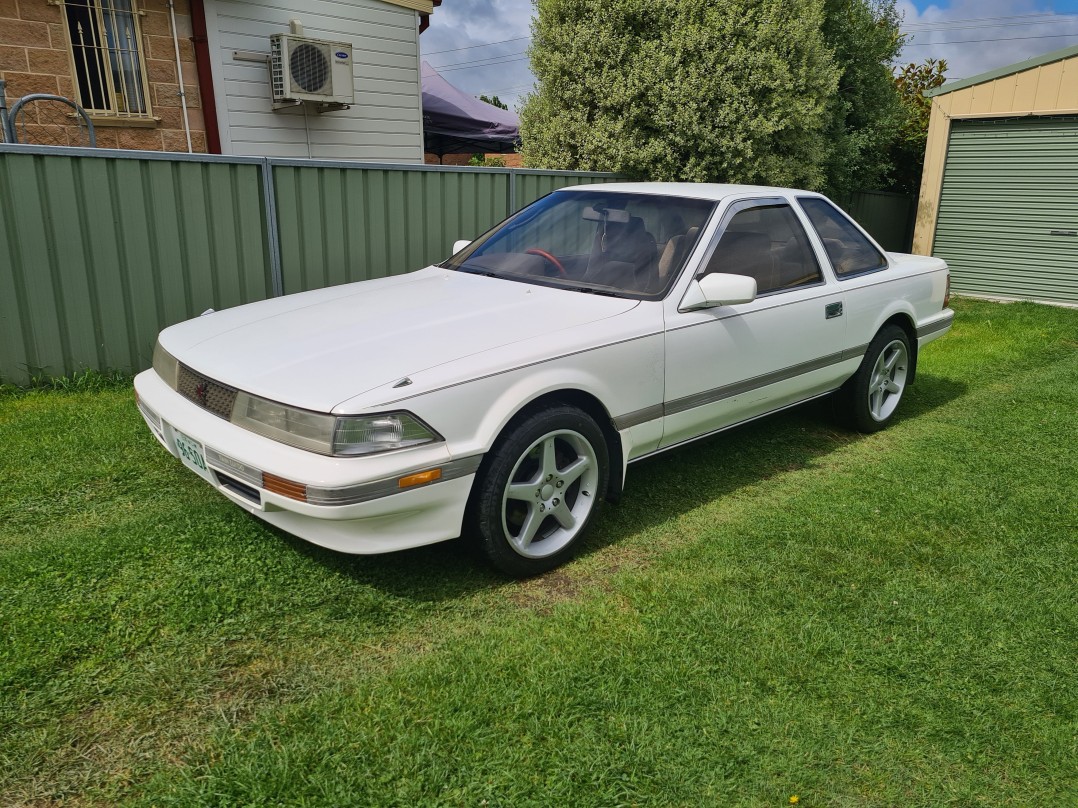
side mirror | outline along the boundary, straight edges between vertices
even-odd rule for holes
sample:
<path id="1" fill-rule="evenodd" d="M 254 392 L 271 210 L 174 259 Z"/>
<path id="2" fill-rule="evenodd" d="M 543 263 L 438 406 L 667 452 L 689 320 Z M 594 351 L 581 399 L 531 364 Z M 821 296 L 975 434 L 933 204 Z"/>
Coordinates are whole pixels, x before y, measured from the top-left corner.
<path id="1" fill-rule="evenodd" d="M 689 311 L 751 302 L 755 300 L 757 288 L 756 280 L 750 276 L 720 273 L 711 273 L 691 282 L 680 307 L 680 311 Z"/>
<path id="2" fill-rule="evenodd" d="M 451 255 L 455 255 L 472 243 L 470 240 L 458 240 L 454 242 Z"/>

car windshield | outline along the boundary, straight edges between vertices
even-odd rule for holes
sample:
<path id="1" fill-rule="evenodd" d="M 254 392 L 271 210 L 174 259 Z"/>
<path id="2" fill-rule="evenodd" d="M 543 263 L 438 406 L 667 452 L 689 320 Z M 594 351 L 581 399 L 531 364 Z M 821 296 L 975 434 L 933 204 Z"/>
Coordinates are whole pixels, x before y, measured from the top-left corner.
<path id="1" fill-rule="evenodd" d="M 715 205 L 714 201 L 658 195 L 611 192 L 600 190 L 556 191 L 509 218 L 443 264 L 447 268 L 598 293 L 655 300 L 665 295 L 683 267 Z"/>

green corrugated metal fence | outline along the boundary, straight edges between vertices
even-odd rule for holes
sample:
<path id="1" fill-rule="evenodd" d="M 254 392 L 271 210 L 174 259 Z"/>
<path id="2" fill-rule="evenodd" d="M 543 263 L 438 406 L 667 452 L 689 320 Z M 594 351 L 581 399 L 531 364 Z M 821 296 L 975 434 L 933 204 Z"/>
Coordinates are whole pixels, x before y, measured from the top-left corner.
<path id="1" fill-rule="evenodd" d="M 951 270 L 952 286 L 957 292 L 1078 304 L 1078 119 L 1059 117 L 1026 118 L 1014 119 L 962 120 L 952 122 L 944 173 L 933 252 L 947 261 Z"/>
<path id="2" fill-rule="evenodd" d="M 508 215 L 509 175 L 484 171 L 420 171 L 404 168 L 359 168 L 343 164 L 320 166 L 298 163 L 274 166 L 274 179 L 279 217 L 283 289 L 287 293 L 411 271 L 447 258 L 454 240 L 476 236 Z"/>
<path id="3" fill-rule="evenodd" d="M 23 384 L 36 375 L 59 376 L 87 369 L 138 370 L 148 366 L 156 334 L 167 325 L 195 316 L 208 308 L 224 308 L 280 294 L 411 271 L 447 257 L 455 240 L 474 238 L 523 205 L 561 186 L 613 181 L 613 175 L 439 166 L 398 166 L 0 145 L 0 379 Z"/>
<path id="4" fill-rule="evenodd" d="M 136 369 L 148 366 L 156 333 L 164 326 L 196 315 L 207 308 L 222 308 L 267 297 L 272 291 L 259 161 L 190 160 L 50 154 L 4 147 L 0 157 L 0 378 L 21 383 L 38 374 L 60 375 L 86 369 Z"/>
<path id="5" fill-rule="evenodd" d="M 897 252 L 909 252 L 912 246 L 916 207 L 916 201 L 913 197 L 896 193 L 880 191 L 862 191 L 853 193 L 843 208 L 863 227 L 868 231 L 885 250 Z"/>

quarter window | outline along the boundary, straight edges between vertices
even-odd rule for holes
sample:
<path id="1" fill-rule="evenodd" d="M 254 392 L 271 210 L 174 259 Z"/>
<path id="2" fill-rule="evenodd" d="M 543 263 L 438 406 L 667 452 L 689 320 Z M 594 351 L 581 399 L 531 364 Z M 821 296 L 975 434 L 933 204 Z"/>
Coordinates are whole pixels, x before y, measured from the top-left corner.
<path id="1" fill-rule="evenodd" d="M 819 283 L 822 279 L 819 265 L 807 239 L 806 232 L 788 204 L 766 204 L 738 211 L 726 226 L 702 274 L 723 273 L 746 275 L 757 279 L 757 295 Z"/>
<path id="2" fill-rule="evenodd" d="M 820 237 L 837 276 L 844 278 L 882 269 L 887 267 L 886 257 L 865 237 L 851 221 L 828 201 L 818 198 L 799 198 L 798 200 Z"/>
<path id="3" fill-rule="evenodd" d="M 76 81 L 80 103 L 90 112 L 121 117 L 148 118 L 151 114 L 143 56 L 140 49 L 141 35 L 135 0 L 64 0 L 65 20 L 71 46 Z"/>

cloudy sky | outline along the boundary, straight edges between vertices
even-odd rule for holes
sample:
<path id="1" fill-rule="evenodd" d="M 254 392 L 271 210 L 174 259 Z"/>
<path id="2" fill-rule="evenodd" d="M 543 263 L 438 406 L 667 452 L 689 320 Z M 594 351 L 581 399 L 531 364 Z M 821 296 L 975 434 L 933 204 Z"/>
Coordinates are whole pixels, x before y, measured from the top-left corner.
<path id="1" fill-rule="evenodd" d="M 901 63 L 943 57 L 949 62 L 948 79 L 960 79 L 1078 43 L 1078 0 L 942 0 L 934 4 L 923 0 L 898 0 L 898 8 L 904 17 L 903 29 L 910 37 L 900 59 Z M 424 59 L 437 68 L 444 78 L 468 93 L 497 95 L 513 109 L 533 83 L 526 55 L 533 7 L 531 0 L 444 0 L 431 19 L 431 25 L 421 38 Z"/>

